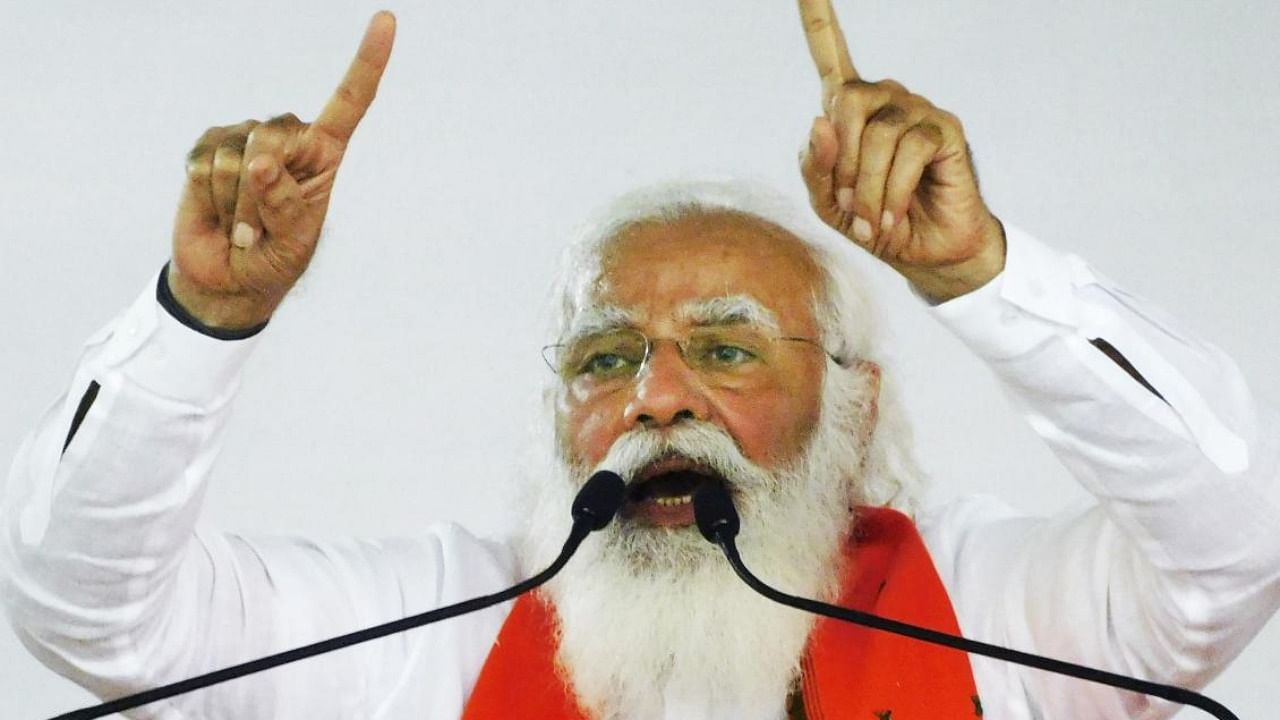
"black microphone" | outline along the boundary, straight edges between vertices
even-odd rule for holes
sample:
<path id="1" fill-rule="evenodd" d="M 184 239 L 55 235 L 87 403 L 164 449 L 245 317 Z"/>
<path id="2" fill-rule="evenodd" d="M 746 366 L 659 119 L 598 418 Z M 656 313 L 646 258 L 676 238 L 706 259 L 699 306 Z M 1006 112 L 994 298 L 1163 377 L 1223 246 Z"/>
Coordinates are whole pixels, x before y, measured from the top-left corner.
<path id="1" fill-rule="evenodd" d="M 700 532 L 707 540 L 720 547 L 737 575 L 750 587 L 771 600 L 790 607 L 875 629 L 992 658 L 1152 696 L 1198 708 L 1222 720 L 1240 720 L 1237 716 L 1221 704 L 1205 696 L 1183 688 L 1138 679 L 1060 660 L 977 641 L 866 613 L 784 593 L 764 583 L 745 566 L 736 547 L 735 538 L 740 528 L 739 518 L 728 491 L 717 483 L 707 483 L 698 489 L 693 496 L 695 519 Z"/>
<path id="2" fill-rule="evenodd" d="M 579 491 L 572 505 L 573 525 L 559 555 L 545 570 L 505 590 L 310 644 L 218 670 L 97 705 L 56 716 L 49 720 L 92 720 L 296 661 L 483 609 L 516 597 L 545 583 L 562 569 L 588 534 L 607 526 L 623 503 L 625 483 L 618 474 L 603 469 L 593 474 Z"/>

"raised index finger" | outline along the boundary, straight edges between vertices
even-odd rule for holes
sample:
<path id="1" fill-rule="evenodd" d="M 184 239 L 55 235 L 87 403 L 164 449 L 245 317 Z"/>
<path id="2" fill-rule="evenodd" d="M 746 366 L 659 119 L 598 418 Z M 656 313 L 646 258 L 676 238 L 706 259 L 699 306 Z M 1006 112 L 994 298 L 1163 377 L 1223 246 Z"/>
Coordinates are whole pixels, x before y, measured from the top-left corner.
<path id="1" fill-rule="evenodd" d="M 342 81 L 310 128 L 328 135 L 344 143 L 348 141 L 374 99 L 382 75 L 388 62 L 394 40 L 396 25 L 394 15 L 387 11 L 379 11 L 371 20 L 357 52 Z"/>
<path id="2" fill-rule="evenodd" d="M 822 82 L 824 97 L 824 108 L 839 88 L 846 83 L 858 80 L 859 76 L 849 55 L 845 40 L 830 0 L 799 0 L 799 8 L 810 52 Z"/>

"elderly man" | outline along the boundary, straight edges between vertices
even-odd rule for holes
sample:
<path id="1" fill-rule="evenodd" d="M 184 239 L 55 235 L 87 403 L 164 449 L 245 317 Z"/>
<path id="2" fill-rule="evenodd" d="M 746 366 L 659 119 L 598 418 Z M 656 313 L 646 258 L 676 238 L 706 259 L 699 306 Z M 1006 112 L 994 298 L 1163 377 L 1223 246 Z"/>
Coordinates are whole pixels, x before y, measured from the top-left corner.
<path id="1" fill-rule="evenodd" d="M 479 539 L 451 526 L 414 539 L 329 544 L 196 532 L 195 519 L 243 362 L 258 333 L 311 259 L 337 169 L 389 58 L 395 21 L 376 15 L 340 90 L 311 125 L 290 116 L 207 131 L 192 151 L 169 264 L 156 283 L 87 348 L 68 402 L 46 418 L 16 459 L 3 506 L 5 600 L 25 644 L 48 665 L 108 698 L 497 589 L 545 564 L 565 535 L 571 496 L 596 468 L 615 469 L 630 483 L 620 519 L 590 541 L 547 591 L 507 605 L 140 709 L 138 717 L 735 719 L 915 717 L 1166 717 L 1177 708 L 1096 686 L 827 623 L 771 604 L 742 585 L 692 526 L 691 494 L 706 482 L 724 484 L 743 513 L 742 554 L 758 573 L 787 590 L 1159 681 L 1200 687 L 1236 655 L 1280 601 L 1280 538 L 1275 421 L 1255 406 L 1229 359 L 1170 326 L 1071 258 L 996 220 L 982 200 L 959 121 L 895 83 L 860 80 L 826 1 L 800 4 L 826 97 L 801 162 L 814 213 L 797 212 L 766 192 L 731 184 L 686 184 L 636 191 L 608 207 L 573 245 L 559 290 L 544 463 L 527 497 L 532 522 L 511 544 Z M 881 370 L 869 301 L 846 256 L 850 243 L 876 255 L 900 273 L 1029 406 L 1032 424 L 1099 501 L 1094 510 L 1045 522 L 1022 518 L 986 500 L 916 510 L 916 478 L 890 376 Z"/>

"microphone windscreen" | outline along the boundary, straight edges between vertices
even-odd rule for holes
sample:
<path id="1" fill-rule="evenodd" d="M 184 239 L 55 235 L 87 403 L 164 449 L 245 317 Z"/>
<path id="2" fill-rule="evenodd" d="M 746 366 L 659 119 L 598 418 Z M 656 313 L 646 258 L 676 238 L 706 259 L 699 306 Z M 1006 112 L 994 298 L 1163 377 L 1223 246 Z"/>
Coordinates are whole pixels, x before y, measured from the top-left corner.
<path id="1" fill-rule="evenodd" d="M 619 475 L 611 471 L 601 470 L 591 476 L 577 494 L 572 505 L 572 516 L 574 520 L 586 522 L 592 531 L 600 530 L 609 523 L 623 503 L 624 497 L 625 483 Z"/>
<path id="2" fill-rule="evenodd" d="M 710 482 L 703 484 L 694 494 L 693 500 L 695 519 L 701 534 L 709 541 L 717 544 L 723 540 L 731 540 L 738 534 L 740 526 L 739 516 L 728 492 L 720 483 Z"/>

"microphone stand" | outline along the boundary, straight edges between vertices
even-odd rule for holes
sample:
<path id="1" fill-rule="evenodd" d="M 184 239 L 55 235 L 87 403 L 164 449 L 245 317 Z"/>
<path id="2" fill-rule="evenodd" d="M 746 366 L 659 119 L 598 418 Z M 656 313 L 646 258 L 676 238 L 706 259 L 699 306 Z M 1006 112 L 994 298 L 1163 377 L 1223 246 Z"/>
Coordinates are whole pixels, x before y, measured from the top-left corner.
<path id="1" fill-rule="evenodd" d="M 1240 720 L 1237 716 L 1217 701 L 1184 688 L 1156 683 L 953 635 L 859 611 L 784 593 L 764 583 L 745 566 L 737 549 L 735 539 L 740 527 L 738 516 L 727 491 L 718 485 L 705 485 L 694 494 L 694 510 L 699 529 L 707 540 L 720 547 L 736 574 L 755 591 L 776 602 L 796 609 L 959 650 L 1147 695 L 1198 708 L 1221 720 Z"/>
<path id="2" fill-rule="evenodd" d="M 613 518 L 624 499 L 624 483 L 618 475 L 609 471 L 600 471 L 591 476 L 575 498 L 572 511 L 574 522 L 560 553 L 548 567 L 539 573 L 502 591 L 478 597 L 242 663 L 96 705 L 55 716 L 49 720 L 93 720 L 275 667 L 473 612 L 510 600 L 547 582 L 564 567 L 587 535 L 606 526 Z"/>

